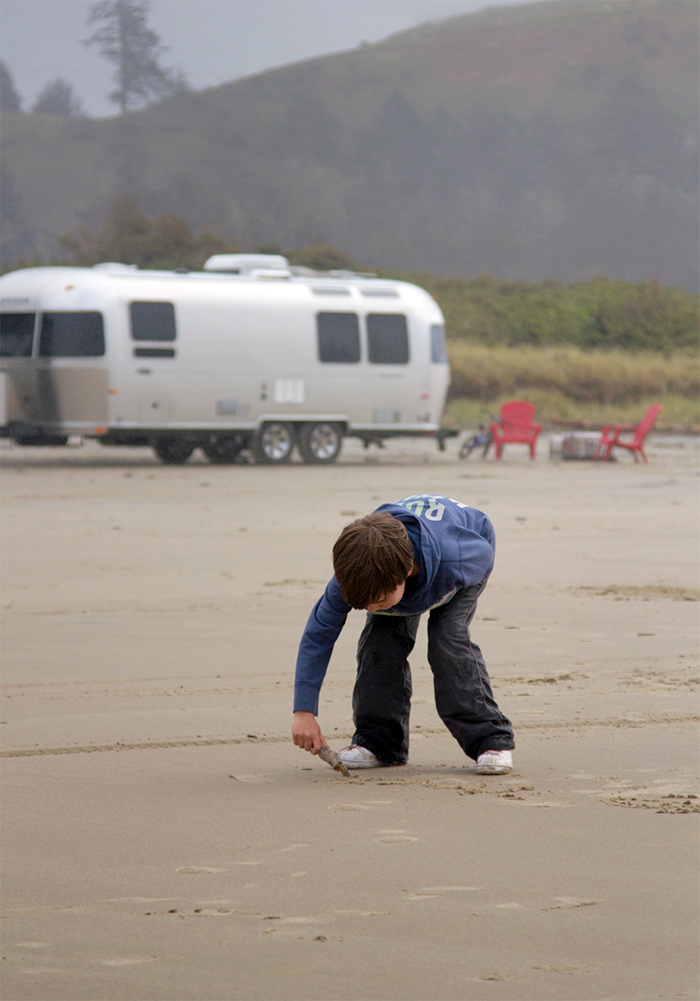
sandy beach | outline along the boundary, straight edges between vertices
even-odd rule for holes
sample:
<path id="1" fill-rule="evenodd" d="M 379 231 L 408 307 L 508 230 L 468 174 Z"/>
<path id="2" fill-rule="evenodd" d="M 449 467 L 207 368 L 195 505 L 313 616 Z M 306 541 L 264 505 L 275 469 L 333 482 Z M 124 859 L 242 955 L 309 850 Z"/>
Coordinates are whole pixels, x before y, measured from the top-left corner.
<path id="1" fill-rule="evenodd" d="M 441 453 L 430 443 L 398 441 L 377 452 L 349 442 L 333 467 L 212 466 L 196 458 L 183 467 L 161 467 L 147 449 L 1 447 L 3 644 L 2 777 L 3 1001 L 606 1001 L 698 998 L 699 785 L 698 700 L 698 439 L 657 435 L 649 443 L 649 464 L 550 461 L 545 438 L 533 463 L 519 446 L 508 446 L 503 461 L 459 460 L 454 440 Z M 414 688 L 410 763 L 345 779 L 291 744 L 291 693 L 296 649 L 307 615 L 331 573 L 330 550 L 342 525 L 382 503 L 413 493 L 443 493 L 488 512 L 497 530 L 497 566 L 480 602 L 472 633 L 483 649 L 499 704 L 516 726 L 515 768 L 510 776 L 480 777 L 436 717 L 423 623 L 412 661 Z M 352 613 L 335 651 L 321 697 L 320 723 L 332 747 L 343 747 L 352 733 L 350 700 L 361 613 Z"/>

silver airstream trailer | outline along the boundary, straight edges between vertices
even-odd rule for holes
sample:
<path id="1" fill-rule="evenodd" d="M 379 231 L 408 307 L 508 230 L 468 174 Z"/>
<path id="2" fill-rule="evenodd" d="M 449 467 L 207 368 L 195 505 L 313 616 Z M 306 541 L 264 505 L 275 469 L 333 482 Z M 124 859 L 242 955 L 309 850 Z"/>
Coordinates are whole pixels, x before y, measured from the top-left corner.
<path id="1" fill-rule="evenodd" d="M 0 277 L 0 344 L 1 434 L 21 444 L 63 444 L 70 436 L 93 437 L 107 445 L 151 445 L 163 463 L 184 463 L 198 446 L 213 463 L 235 462 L 244 450 L 251 450 L 259 462 L 284 463 L 297 447 L 304 461 L 317 464 L 335 461 L 345 435 L 370 443 L 397 436 L 433 436 L 441 448 L 452 433 L 440 425 L 449 379 L 443 316 L 432 296 L 413 284 L 347 272 L 317 273 L 289 266 L 285 258 L 274 255 L 217 255 L 198 273 L 141 270 L 126 264 L 102 264 L 91 268 L 47 267 L 19 270 Z"/>

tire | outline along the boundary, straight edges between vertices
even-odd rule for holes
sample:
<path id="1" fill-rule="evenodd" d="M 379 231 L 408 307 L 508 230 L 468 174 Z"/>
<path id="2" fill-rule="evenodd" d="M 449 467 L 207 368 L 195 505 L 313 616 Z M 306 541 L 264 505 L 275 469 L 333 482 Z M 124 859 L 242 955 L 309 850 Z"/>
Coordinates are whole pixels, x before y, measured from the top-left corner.
<path id="1" fill-rule="evenodd" d="M 184 439 L 163 437 L 156 440 L 152 446 L 157 457 L 163 464 L 174 465 L 180 465 L 186 463 L 192 454 L 195 448 L 195 444 Z"/>
<path id="2" fill-rule="evenodd" d="M 214 436 L 200 447 L 211 464 L 230 464 L 238 462 L 241 452 L 247 447 L 246 435 L 238 434 Z"/>
<path id="3" fill-rule="evenodd" d="M 490 450 L 492 442 L 492 436 L 490 432 L 476 433 L 472 435 L 464 441 L 458 453 L 460 458 L 468 459 L 477 448 L 482 448 L 481 457 L 485 458 Z"/>
<path id="4" fill-rule="evenodd" d="M 464 441 L 459 451 L 459 458 L 468 459 L 479 443 L 476 435 L 473 435 Z"/>
<path id="5" fill-rule="evenodd" d="M 299 442 L 300 452 L 305 463 L 312 464 L 330 464 L 336 460 L 341 450 L 343 434 L 342 426 L 334 423 L 324 422 L 315 424 L 311 423 L 304 425 Z"/>
<path id="6" fill-rule="evenodd" d="M 281 422 L 269 422 L 264 424 L 256 431 L 254 441 L 254 454 L 256 462 L 266 464 L 282 464 L 290 462 L 295 442 L 294 433 L 292 425 Z"/>

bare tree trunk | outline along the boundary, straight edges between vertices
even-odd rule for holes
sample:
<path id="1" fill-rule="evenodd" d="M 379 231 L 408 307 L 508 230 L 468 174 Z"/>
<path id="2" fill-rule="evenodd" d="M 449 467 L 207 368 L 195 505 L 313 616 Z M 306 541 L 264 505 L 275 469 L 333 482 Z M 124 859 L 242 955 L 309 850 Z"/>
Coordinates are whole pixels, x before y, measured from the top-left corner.
<path id="1" fill-rule="evenodd" d="M 126 16 L 123 10 L 120 13 L 120 66 L 119 70 L 121 91 L 120 98 L 120 115 L 125 116 L 127 109 L 127 46 L 126 23 Z"/>

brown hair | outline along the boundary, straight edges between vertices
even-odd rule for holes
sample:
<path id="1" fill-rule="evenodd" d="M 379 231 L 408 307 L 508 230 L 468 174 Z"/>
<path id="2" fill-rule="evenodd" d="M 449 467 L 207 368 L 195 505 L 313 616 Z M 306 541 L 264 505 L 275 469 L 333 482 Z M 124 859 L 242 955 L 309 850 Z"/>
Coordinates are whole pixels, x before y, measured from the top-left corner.
<path id="1" fill-rule="evenodd" d="M 379 511 L 364 517 L 345 527 L 333 547 L 333 563 L 336 576 L 343 597 L 352 608 L 363 609 L 392 592 L 407 579 L 413 567 L 414 558 L 412 546 L 405 527 L 401 522 L 386 511 Z"/>

